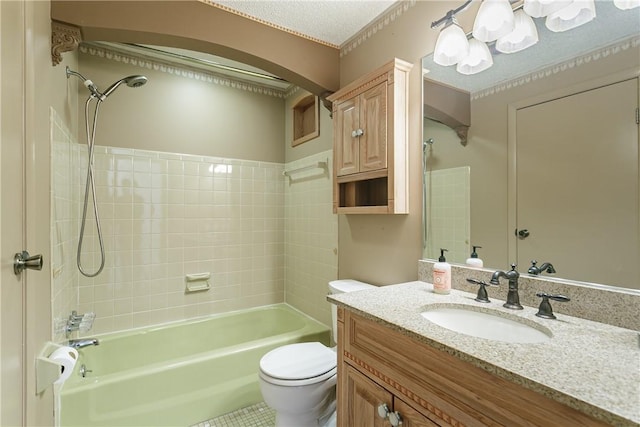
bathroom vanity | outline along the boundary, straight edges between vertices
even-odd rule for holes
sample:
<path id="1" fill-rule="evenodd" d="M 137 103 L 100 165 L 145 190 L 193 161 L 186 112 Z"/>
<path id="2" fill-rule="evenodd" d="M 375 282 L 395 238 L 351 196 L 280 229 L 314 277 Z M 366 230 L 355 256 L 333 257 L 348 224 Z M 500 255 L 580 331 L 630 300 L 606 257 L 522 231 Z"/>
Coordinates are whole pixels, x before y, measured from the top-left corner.
<path id="1" fill-rule="evenodd" d="M 412 282 L 348 294 L 328 297 L 339 306 L 338 377 L 338 426 L 379 426 L 400 425 L 406 426 L 543 425 L 580 426 L 616 425 L 638 425 L 640 418 L 638 395 L 640 353 L 637 332 L 587 320 L 561 315 L 555 321 L 535 317 L 537 310 L 529 307 L 521 311 L 507 310 L 498 299 L 488 304 L 474 302 L 475 295 L 455 290 L 446 296 L 434 294 L 430 283 Z M 434 324 L 421 314 L 432 308 L 444 306 L 486 312 L 510 318 L 545 333 L 549 339 L 532 343 L 492 340 L 464 334 Z"/>

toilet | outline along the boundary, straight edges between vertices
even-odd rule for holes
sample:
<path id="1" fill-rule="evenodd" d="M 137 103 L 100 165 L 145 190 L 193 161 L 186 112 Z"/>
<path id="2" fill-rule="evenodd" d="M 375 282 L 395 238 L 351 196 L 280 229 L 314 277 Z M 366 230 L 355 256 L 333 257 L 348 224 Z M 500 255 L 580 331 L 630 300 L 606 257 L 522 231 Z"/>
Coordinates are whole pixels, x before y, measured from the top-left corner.
<path id="1" fill-rule="evenodd" d="M 276 411 L 276 427 L 332 427 L 336 425 L 335 415 L 337 374 L 337 356 L 335 347 L 329 348 L 319 342 L 306 342 L 280 346 L 263 356 L 259 364 L 260 387 L 265 403 Z M 372 288 L 375 286 L 354 280 L 347 279 L 328 282 L 330 294 L 337 294 Z M 337 307 L 332 304 L 332 339 L 337 341 Z"/>

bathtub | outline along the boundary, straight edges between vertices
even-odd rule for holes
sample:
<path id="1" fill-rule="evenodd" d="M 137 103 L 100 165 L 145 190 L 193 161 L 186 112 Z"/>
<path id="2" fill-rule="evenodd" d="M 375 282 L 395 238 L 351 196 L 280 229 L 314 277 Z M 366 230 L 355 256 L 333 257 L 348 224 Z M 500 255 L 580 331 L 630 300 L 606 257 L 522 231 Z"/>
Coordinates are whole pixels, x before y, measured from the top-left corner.
<path id="1" fill-rule="evenodd" d="M 261 401 L 258 378 L 259 359 L 268 351 L 284 344 L 317 340 L 328 346 L 330 338 L 329 328 L 285 304 L 279 304 L 161 326 L 100 336 L 100 345 L 80 349 L 78 362 L 71 377 L 64 383 L 60 395 L 60 426 L 188 426 Z M 80 374 L 80 368 L 84 364 L 89 371 L 84 379 Z"/>

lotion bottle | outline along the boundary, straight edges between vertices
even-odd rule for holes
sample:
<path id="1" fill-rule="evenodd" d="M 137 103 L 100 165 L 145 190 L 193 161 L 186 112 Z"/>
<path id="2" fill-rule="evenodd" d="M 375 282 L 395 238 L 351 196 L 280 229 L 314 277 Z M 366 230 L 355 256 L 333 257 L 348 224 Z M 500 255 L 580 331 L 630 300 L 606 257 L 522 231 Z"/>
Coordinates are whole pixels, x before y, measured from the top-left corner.
<path id="1" fill-rule="evenodd" d="M 477 251 L 476 253 L 477 248 L 483 248 L 480 246 L 473 246 L 473 250 L 470 256 L 471 257 L 466 260 L 466 264 L 469 266 L 481 268 L 483 267 L 483 262 L 478 256 Z"/>
<path id="2" fill-rule="evenodd" d="M 441 249 L 441 254 L 439 258 L 437 263 L 434 264 L 433 271 L 433 282 L 434 292 L 438 294 L 449 294 L 451 289 L 451 265 L 447 263 L 445 258 L 444 253 L 448 249 Z"/>

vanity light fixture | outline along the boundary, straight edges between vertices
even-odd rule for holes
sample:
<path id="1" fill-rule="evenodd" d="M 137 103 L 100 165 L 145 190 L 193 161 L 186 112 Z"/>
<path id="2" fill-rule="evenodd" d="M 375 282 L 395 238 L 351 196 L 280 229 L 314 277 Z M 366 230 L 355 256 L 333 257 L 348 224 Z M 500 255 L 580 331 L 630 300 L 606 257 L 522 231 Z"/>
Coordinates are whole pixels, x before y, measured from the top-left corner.
<path id="1" fill-rule="evenodd" d="M 469 54 L 458 63 L 456 69 L 459 73 L 467 75 L 475 74 L 487 69 L 493 65 L 493 60 L 487 44 L 479 40 L 472 38 L 469 42 L 470 49 Z"/>
<path id="2" fill-rule="evenodd" d="M 618 8 L 622 10 L 626 10 L 638 7 L 640 7 L 640 0 L 614 0 L 614 5 Z"/>
<path id="3" fill-rule="evenodd" d="M 490 42 L 507 35 L 513 31 L 515 23 L 513 10 L 509 0 L 484 0 L 481 4 L 474 22 L 472 34 L 475 39 L 486 42 Z"/>
<path id="4" fill-rule="evenodd" d="M 536 18 L 545 17 L 550 14 L 559 10 L 571 4 L 573 0 L 524 0 L 524 7 L 523 5 L 524 12 L 530 16 Z"/>
<path id="5" fill-rule="evenodd" d="M 545 25 L 550 31 L 557 32 L 563 32 L 575 28 L 593 20 L 596 16 L 595 0 L 574 0 L 571 4 L 557 11 L 550 14 L 546 17 Z"/>
<path id="6" fill-rule="evenodd" d="M 434 62 L 440 65 L 447 66 L 458 64 L 457 71 L 464 74 L 476 74 L 492 66 L 491 54 L 484 43 L 495 43 L 495 50 L 507 54 L 518 52 L 538 43 L 538 32 L 532 18 L 545 18 L 545 26 L 552 32 L 563 32 L 587 23 L 596 17 L 596 0 L 482 0 L 475 19 L 472 32 L 465 35 L 455 19 L 455 15 L 465 10 L 473 0 L 467 0 L 461 6 L 448 12 L 444 17 L 432 23 L 431 28 L 444 25 L 438 37 L 433 56 Z M 640 0 L 612 0 L 617 8 L 624 10 L 640 7 Z"/>
<path id="7" fill-rule="evenodd" d="M 469 43 L 465 33 L 455 20 L 455 11 L 449 11 L 445 19 L 444 26 L 438 37 L 434 51 L 434 60 L 437 64 L 445 66 L 454 65 L 469 54 Z M 436 23 L 432 23 L 433 28 Z"/>
<path id="8" fill-rule="evenodd" d="M 525 49 L 532 46 L 537 43 L 539 39 L 537 29 L 533 20 L 530 16 L 526 14 L 524 10 L 520 9 L 514 13 L 515 21 L 515 28 L 511 33 L 498 39 L 495 46 L 497 51 L 504 53 L 514 53 Z"/>

